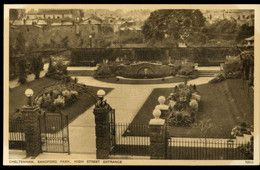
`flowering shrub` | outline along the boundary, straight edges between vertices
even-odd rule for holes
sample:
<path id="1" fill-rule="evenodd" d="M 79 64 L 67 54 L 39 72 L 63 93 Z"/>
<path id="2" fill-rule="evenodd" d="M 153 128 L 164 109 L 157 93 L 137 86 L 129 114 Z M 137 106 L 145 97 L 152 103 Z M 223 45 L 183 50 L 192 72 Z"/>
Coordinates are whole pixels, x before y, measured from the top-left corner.
<path id="1" fill-rule="evenodd" d="M 44 94 L 37 99 L 36 104 L 37 105 L 41 108 L 51 112 L 59 111 L 60 110 L 66 106 L 68 106 L 72 104 L 77 101 L 78 97 L 78 92 L 76 91 L 71 91 L 66 89 L 66 90 L 61 91 L 57 90 L 54 90 Z"/>
<path id="2" fill-rule="evenodd" d="M 251 133 L 253 130 L 253 125 L 248 125 L 248 124 L 244 122 L 239 125 L 234 126 L 234 127 L 231 131 L 231 136 L 235 137 L 238 136 L 243 136 L 243 134 L 251 134 Z"/>
<path id="3" fill-rule="evenodd" d="M 50 57 L 49 67 L 47 73 L 46 72 L 45 77 L 52 78 L 52 79 L 61 80 L 65 82 L 70 82 L 77 81 L 75 78 L 74 80 L 68 75 L 67 74 L 67 66 L 62 60 L 58 60 L 58 61 L 54 63 Z"/>
<path id="4" fill-rule="evenodd" d="M 193 99 L 197 101 L 198 102 L 200 102 L 201 96 L 197 94 L 199 93 L 195 92 L 193 93 L 192 94 L 191 99 Z"/>
<path id="5" fill-rule="evenodd" d="M 171 116 L 171 120 L 170 118 L 168 122 L 170 124 L 168 125 L 183 126 L 189 126 L 191 125 L 193 121 L 191 116 L 189 112 L 185 111 L 175 111 L 177 112 L 173 112 Z"/>
<path id="6" fill-rule="evenodd" d="M 167 99 L 169 104 L 169 108 L 171 112 L 168 117 L 168 119 L 169 125 L 176 126 L 190 126 L 195 120 L 195 114 L 199 109 L 199 103 L 201 98 L 196 89 L 196 85 L 187 85 L 187 83 L 183 84 L 181 84 L 177 86 L 175 86 L 174 91 Z"/>
<path id="7" fill-rule="evenodd" d="M 191 99 L 189 103 L 190 108 L 196 111 L 198 111 L 198 104 L 197 100 L 193 99 Z"/>

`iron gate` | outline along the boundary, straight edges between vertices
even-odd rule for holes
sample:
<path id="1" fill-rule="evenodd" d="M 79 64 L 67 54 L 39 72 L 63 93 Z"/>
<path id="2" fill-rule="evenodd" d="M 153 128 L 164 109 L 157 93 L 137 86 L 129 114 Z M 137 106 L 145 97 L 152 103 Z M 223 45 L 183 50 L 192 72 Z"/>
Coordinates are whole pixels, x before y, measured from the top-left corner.
<path id="1" fill-rule="evenodd" d="M 45 152 L 62 153 L 66 153 L 70 154 L 69 134 L 68 123 L 68 115 L 64 115 L 61 113 L 46 113 L 44 112 L 40 117 L 40 123 L 41 137 L 42 151 Z"/>
<path id="2" fill-rule="evenodd" d="M 109 113 L 109 123 L 110 127 L 109 129 L 110 133 L 109 131 L 110 135 L 110 151 L 112 151 L 116 143 L 116 139 L 115 137 L 116 133 L 115 128 L 115 109 L 112 109 Z"/>

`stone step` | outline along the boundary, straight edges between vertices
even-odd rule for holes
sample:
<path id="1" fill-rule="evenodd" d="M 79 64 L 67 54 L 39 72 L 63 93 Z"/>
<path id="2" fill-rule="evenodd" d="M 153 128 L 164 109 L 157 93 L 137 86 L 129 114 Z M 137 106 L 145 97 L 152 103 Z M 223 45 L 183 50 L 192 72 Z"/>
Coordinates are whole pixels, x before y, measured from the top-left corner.
<path id="1" fill-rule="evenodd" d="M 214 77 L 214 75 L 220 73 L 220 71 L 218 70 L 199 70 L 198 72 L 198 76 L 201 77 Z"/>

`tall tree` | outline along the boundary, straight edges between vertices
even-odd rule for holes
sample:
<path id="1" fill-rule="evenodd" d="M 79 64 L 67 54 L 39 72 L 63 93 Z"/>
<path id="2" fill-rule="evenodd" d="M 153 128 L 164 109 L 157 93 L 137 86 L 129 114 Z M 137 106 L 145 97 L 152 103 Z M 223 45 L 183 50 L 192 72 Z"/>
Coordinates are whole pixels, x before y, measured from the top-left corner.
<path id="1" fill-rule="evenodd" d="M 19 32 L 16 37 L 16 42 L 15 49 L 18 54 L 23 54 L 25 51 L 25 40 L 24 36 L 22 32 Z"/>
<path id="2" fill-rule="evenodd" d="M 19 13 L 17 9 L 10 9 L 9 12 L 9 16 L 10 20 L 14 20 L 18 19 Z"/>
<path id="3" fill-rule="evenodd" d="M 191 36 L 194 31 L 197 31 L 201 29 L 197 29 L 204 26 L 206 20 L 200 10 L 180 9 L 165 9 L 161 10 L 157 10 L 151 13 L 149 17 L 145 22 L 142 28 L 142 31 L 146 40 L 151 41 L 153 40 L 158 41 L 162 41 L 167 37 L 177 42 L 180 41 L 184 41 Z"/>
<path id="4" fill-rule="evenodd" d="M 237 40 L 239 41 L 252 36 L 254 35 L 254 26 L 250 26 L 247 24 L 243 24 L 240 28 L 238 32 Z"/>

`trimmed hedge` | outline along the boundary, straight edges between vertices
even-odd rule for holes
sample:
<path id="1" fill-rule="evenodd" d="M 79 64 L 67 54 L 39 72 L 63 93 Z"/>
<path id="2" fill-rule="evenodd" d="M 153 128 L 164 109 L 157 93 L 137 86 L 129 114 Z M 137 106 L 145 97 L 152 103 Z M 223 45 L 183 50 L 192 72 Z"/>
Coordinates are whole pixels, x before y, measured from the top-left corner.
<path id="1" fill-rule="evenodd" d="M 89 61 L 94 61 L 97 63 L 103 62 L 103 59 L 107 59 L 111 61 L 115 61 L 119 57 L 125 60 L 146 61 L 168 61 L 169 57 L 173 60 L 180 60 L 187 59 L 190 61 L 196 62 L 200 65 L 218 65 L 225 61 L 225 56 L 231 56 L 239 54 L 239 52 L 236 48 L 226 47 L 202 47 L 194 48 L 190 47 L 184 48 L 175 48 L 112 48 L 82 48 L 72 49 L 71 58 L 71 66 L 84 66 L 84 62 Z"/>

